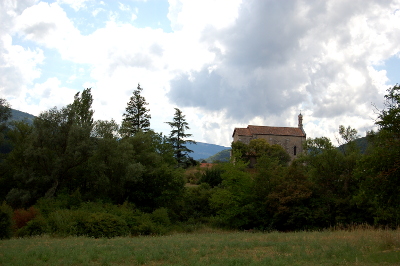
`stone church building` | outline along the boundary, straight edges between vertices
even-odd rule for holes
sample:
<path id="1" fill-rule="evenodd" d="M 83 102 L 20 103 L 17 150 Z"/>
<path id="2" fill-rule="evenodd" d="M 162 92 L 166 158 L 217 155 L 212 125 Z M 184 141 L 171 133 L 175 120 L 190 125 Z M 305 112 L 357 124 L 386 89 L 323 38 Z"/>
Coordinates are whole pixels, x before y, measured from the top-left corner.
<path id="1" fill-rule="evenodd" d="M 277 144 L 281 145 L 287 152 L 290 156 L 292 160 L 303 152 L 303 144 L 306 139 L 306 134 L 303 128 L 303 117 L 301 113 L 298 116 L 298 127 L 280 127 L 262 126 L 248 125 L 247 128 L 235 128 L 232 136 L 234 142 L 239 141 L 249 145 L 250 140 L 255 139 L 265 139 L 270 145 Z"/>

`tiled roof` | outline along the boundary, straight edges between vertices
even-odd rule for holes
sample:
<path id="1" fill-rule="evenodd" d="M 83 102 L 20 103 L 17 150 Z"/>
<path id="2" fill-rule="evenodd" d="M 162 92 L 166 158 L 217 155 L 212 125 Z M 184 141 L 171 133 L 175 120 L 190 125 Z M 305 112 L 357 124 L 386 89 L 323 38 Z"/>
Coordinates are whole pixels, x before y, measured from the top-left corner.
<path id="1" fill-rule="evenodd" d="M 246 128 L 235 128 L 233 135 L 237 132 L 237 134 L 243 136 L 264 135 L 272 135 L 291 136 L 295 136 L 304 137 L 306 136 L 302 129 L 301 128 L 291 127 L 278 127 L 262 126 L 258 126 L 250 125 Z"/>
<path id="2" fill-rule="evenodd" d="M 200 163 L 200 168 L 210 168 L 214 166 L 214 164 L 212 163 Z"/>
<path id="3" fill-rule="evenodd" d="M 238 135 L 243 136 L 252 136 L 252 135 L 249 130 L 248 128 L 235 128 L 233 134 L 234 135 L 236 131 Z"/>

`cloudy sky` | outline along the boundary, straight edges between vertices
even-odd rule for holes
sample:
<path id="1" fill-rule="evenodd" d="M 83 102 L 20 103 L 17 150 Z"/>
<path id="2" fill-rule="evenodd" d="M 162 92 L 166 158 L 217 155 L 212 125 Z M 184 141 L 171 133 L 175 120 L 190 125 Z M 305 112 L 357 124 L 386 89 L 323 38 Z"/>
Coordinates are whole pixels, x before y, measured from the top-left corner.
<path id="1" fill-rule="evenodd" d="M 186 116 L 195 140 L 229 147 L 234 127 L 244 127 L 248 125 L 297 126 L 297 116 L 301 110 L 304 117 L 304 127 L 308 138 L 326 136 L 334 140 L 339 125 L 352 126 L 362 136 L 373 127 L 377 109 L 382 108 L 386 89 L 400 82 L 400 1 L 330 0 L 313 1 L 239 0 L 123 0 L 119 1 L 71 0 L 46 1 L 30 0 L 1 0 L 0 5 L 0 97 L 8 99 L 13 108 L 36 115 L 54 106 L 61 107 L 71 103 L 76 92 L 91 87 L 94 100 L 95 119 L 120 121 L 133 91 L 140 82 L 152 116 L 151 127 L 157 132 L 169 133 L 170 127 L 163 122 L 172 121 L 175 106 L 180 108 Z"/>

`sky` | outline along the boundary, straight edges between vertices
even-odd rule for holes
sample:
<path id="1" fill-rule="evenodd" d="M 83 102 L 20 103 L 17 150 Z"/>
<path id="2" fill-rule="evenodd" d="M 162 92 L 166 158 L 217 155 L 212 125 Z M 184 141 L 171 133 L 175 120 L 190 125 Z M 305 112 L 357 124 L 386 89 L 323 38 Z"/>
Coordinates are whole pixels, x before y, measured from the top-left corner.
<path id="1" fill-rule="evenodd" d="M 75 93 L 92 87 L 94 119 L 121 122 L 129 99 L 139 82 L 152 117 L 151 128 L 155 131 L 168 135 L 171 129 L 165 122 L 172 121 L 176 108 L 182 110 L 190 127 L 188 131 L 196 141 L 226 146 L 230 146 L 234 128 L 254 125 L 298 127 L 297 115 L 302 112 L 304 129 L 308 138 L 329 137 L 335 145 L 339 125 L 355 127 L 361 137 L 374 128 L 377 114 L 384 106 L 384 96 L 388 88 L 400 82 L 400 1 L 370 0 L 289 0 L 285 1 L 265 0 L 125 0 L 118 1 L 70 0 L 44 1 L 34 0 L 1 0 L 0 5 L 0 97 L 6 99 L 14 109 L 36 115 L 55 106 L 59 108 L 72 103 Z"/>

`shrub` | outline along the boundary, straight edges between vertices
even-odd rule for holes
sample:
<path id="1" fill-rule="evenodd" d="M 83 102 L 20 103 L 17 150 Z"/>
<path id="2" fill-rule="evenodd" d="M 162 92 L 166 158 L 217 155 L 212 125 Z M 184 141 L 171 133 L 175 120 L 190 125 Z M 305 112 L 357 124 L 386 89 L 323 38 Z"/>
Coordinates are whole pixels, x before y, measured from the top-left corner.
<path id="1" fill-rule="evenodd" d="M 222 175 L 224 171 L 223 170 L 219 168 L 214 167 L 210 169 L 206 169 L 201 178 L 200 182 L 203 183 L 208 183 L 211 187 L 215 187 L 221 184 L 222 180 L 221 173 Z"/>
<path id="2" fill-rule="evenodd" d="M 12 216 L 13 212 L 11 207 L 9 206 L 4 202 L 0 206 L 0 239 L 7 239 L 11 238 L 12 234 L 12 227 L 13 223 Z"/>
<path id="3" fill-rule="evenodd" d="M 171 224 L 171 222 L 169 218 L 167 209 L 166 208 L 162 208 L 154 210 L 151 216 L 152 220 L 156 223 L 165 226 L 170 226 Z"/>
<path id="4" fill-rule="evenodd" d="M 86 220 L 84 224 L 84 235 L 97 238 L 104 237 L 109 238 L 119 236 L 123 236 L 127 235 L 128 231 L 127 225 L 125 221 L 119 217 L 111 214 L 105 213 L 92 213 Z"/>
<path id="5" fill-rule="evenodd" d="M 53 212 L 49 214 L 48 221 L 48 225 L 50 233 L 57 236 L 83 235 L 85 234 L 83 226 L 88 215 L 87 213 L 79 210 L 71 210 L 65 209 L 63 210 L 58 210 Z"/>
<path id="6" fill-rule="evenodd" d="M 47 217 L 51 212 L 61 209 L 76 209 L 80 207 L 82 203 L 81 195 L 80 194 L 79 190 L 76 190 L 73 194 L 69 195 L 69 194 L 62 193 L 57 196 L 58 197 L 52 198 L 46 198 L 44 197 L 39 199 L 35 205 L 40 211 L 40 213 Z"/>
<path id="7" fill-rule="evenodd" d="M 25 226 L 21 228 L 16 232 L 16 236 L 19 237 L 32 236 L 36 236 L 44 234 L 48 232 L 48 225 L 46 219 L 42 216 L 40 215 L 29 221 L 26 226 Z"/>
<path id="8" fill-rule="evenodd" d="M 13 218 L 16 231 L 17 230 L 27 225 L 27 223 L 35 218 L 39 213 L 39 211 L 33 206 L 26 210 L 24 209 L 18 209 L 14 211 Z"/>
<path id="9" fill-rule="evenodd" d="M 156 210 L 152 214 L 147 213 L 137 214 L 136 213 L 135 220 L 134 226 L 130 227 L 132 235 L 165 235 L 170 229 L 171 222 L 169 218 L 168 213 L 166 208 L 161 208 Z"/>

